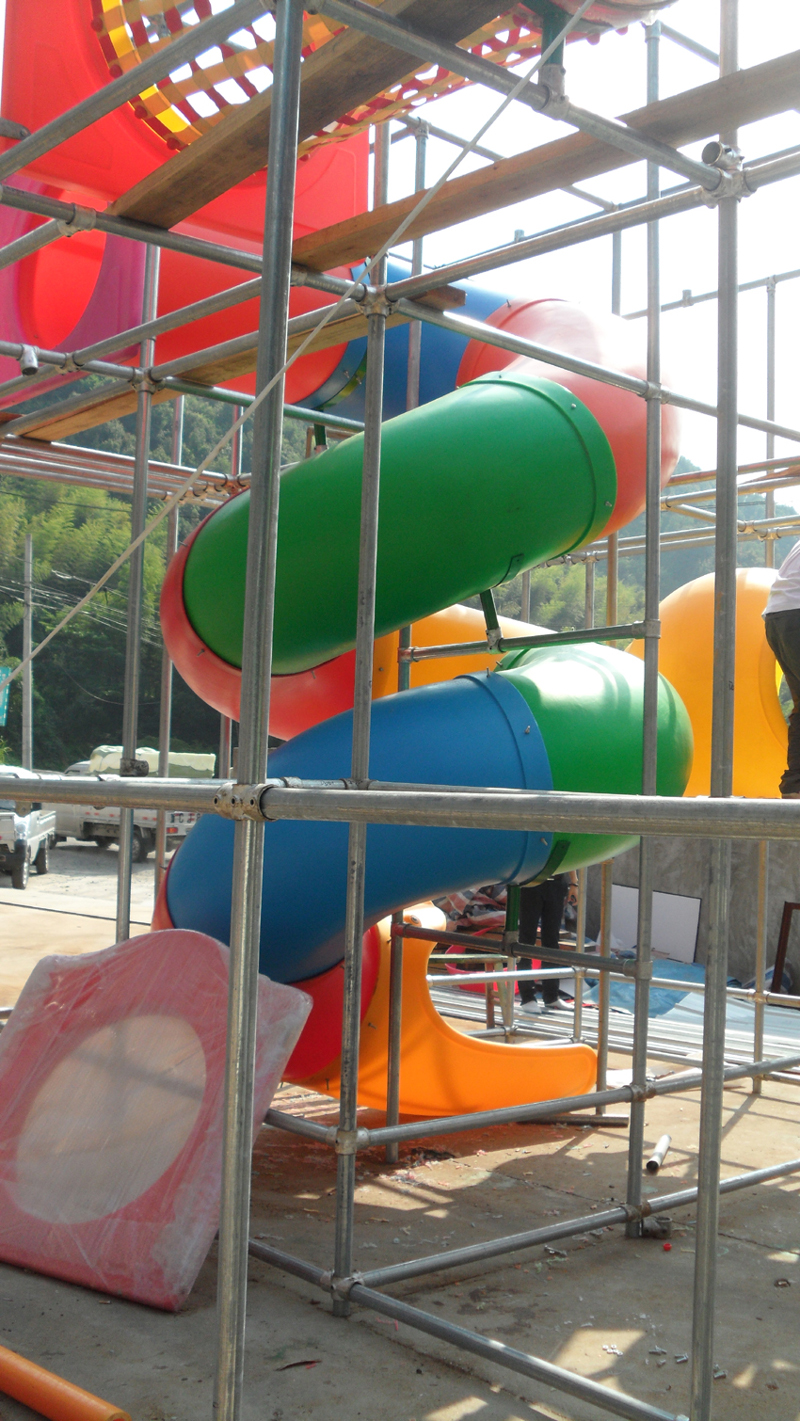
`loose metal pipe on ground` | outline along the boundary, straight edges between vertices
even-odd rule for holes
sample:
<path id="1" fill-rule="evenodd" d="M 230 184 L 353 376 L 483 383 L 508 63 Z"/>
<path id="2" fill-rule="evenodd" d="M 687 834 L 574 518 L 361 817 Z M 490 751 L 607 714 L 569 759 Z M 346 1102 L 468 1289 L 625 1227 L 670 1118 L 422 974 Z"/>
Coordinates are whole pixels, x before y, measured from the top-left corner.
<path id="1" fill-rule="evenodd" d="M 129 559 L 126 649 L 123 700 L 121 774 L 134 775 L 138 732 L 138 707 L 140 687 L 142 602 L 144 561 L 144 544 L 140 543 Z M 152 393 L 143 383 L 137 394 L 136 440 L 131 504 L 130 537 L 132 542 L 140 536 L 145 526 L 147 514 L 147 490 L 151 435 Z M 120 808 L 120 816 L 116 924 L 116 940 L 121 943 L 130 937 L 130 915 L 134 813 L 131 808 Z M 142 315 L 146 321 L 153 317 L 157 308 L 160 252 L 152 247 L 146 251 Z M 140 357 L 143 365 L 149 365 L 153 358 L 153 342 L 147 341 L 141 344 Z"/>
<path id="2" fill-rule="evenodd" d="M 303 23 L 302 0 L 277 0 L 263 261 L 264 272 L 259 327 L 257 390 L 273 385 L 255 413 L 244 622 L 244 646 L 238 774 L 247 782 L 266 776 L 278 520 L 278 489 L 281 457 L 284 381 L 279 375 L 286 359 Z M 264 825 L 246 818 L 235 825 L 230 948 L 230 967 L 218 1277 L 218 1340 L 214 1403 L 218 1421 L 239 1421 L 242 1406 L 246 1305 L 258 968 L 261 916 Z"/>

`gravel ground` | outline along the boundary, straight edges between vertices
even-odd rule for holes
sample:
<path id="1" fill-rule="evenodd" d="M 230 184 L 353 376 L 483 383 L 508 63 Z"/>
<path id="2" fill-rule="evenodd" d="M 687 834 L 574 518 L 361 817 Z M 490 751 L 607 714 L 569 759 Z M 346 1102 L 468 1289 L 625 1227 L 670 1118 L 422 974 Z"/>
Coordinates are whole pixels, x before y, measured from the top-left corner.
<path id="1" fill-rule="evenodd" d="M 103 850 L 92 844 L 68 839 L 50 851 L 50 873 L 41 876 L 32 870 L 29 881 L 29 889 L 37 894 L 69 894 L 115 901 L 118 864 L 118 849 L 115 845 Z M 133 863 L 131 900 L 133 904 L 152 906 L 154 894 L 154 857 L 152 853 L 145 863 Z M 0 873 L 0 888 L 11 888 L 11 876 Z"/>

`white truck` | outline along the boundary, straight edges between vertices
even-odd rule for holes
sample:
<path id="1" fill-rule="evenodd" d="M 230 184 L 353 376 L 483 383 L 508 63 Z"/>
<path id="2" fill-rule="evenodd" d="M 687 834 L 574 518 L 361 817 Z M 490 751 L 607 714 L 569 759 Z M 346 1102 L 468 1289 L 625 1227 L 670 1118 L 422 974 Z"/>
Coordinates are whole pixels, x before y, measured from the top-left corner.
<path id="1" fill-rule="evenodd" d="M 120 809 L 113 807 L 63 803 L 55 806 L 55 842 L 63 842 L 68 838 L 93 842 L 102 849 L 119 842 Z M 107 775 L 119 770 L 122 747 L 102 745 L 96 748 L 88 761 L 75 762 L 64 773 L 84 776 Z M 170 775 L 183 778 L 213 778 L 216 758 L 213 754 L 191 754 L 171 751 L 169 759 Z M 134 862 L 143 862 L 155 847 L 157 812 L 153 808 L 135 811 L 132 855 Z M 189 812 L 168 810 L 165 815 L 167 843 L 176 846 L 186 835 L 196 821 L 197 814 Z M 147 761 L 150 773 L 158 772 L 158 751 L 147 746 L 136 750 L 136 757 Z"/>
<path id="2" fill-rule="evenodd" d="M 27 887 L 31 864 L 39 874 L 47 874 L 49 867 L 49 848 L 56 838 L 56 817 L 53 806 L 33 800 L 27 813 L 17 812 L 26 806 L 16 806 L 12 801 L 0 800 L 0 871 L 11 874 L 13 889 L 23 890 Z M 20 768 L 2 765 L 3 776 L 26 777 L 27 772 Z"/>

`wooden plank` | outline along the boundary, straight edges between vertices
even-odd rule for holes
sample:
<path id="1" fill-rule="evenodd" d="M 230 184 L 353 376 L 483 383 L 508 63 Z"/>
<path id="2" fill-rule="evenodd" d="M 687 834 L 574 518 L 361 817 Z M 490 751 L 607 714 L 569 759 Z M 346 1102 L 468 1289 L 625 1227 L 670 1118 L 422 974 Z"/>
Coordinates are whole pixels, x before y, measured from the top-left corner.
<path id="1" fill-rule="evenodd" d="M 66 412 L 55 405 L 49 410 L 42 410 L 42 422 L 35 427 L 25 430 L 25 437 L 46 442 L 64 441 L 70 437 L 117 418 L 135 413 L 137 406 L 137 393 L 131 386 L 116 393 L 93 401 L 88 396 L 85 403 Z M 164 390 L 153 393 L 153 404 L 160 404 L 176 397 L 178 391 Z"/>
<path id="2" fill-rule="evenodd" d="M 104 393 L 100 390 L 88 393 L 84 401 L 76 405 L 73 395 L 67 402 L 42 410 L 40 422 L 24 429 L 25 437 L 50 442 L 64 439 L 112 420 L 135 412 L 137 403 L 136 391 L 128 386 Z M 197 364 L 183 371 L 180 378 L 196 383 L 201 387 L 224 384 L 253 372 L 256 367 L 257 335 L 254 331 L 252 345 L 231 355 L 222 357 L 211 363 L 202 363 L 200 352 Z M 361 338 L 367 338 L 367 318 L 359 312 L 342 320 L 331 320 L 306 348 L 308 354 Z M 167 388 L 155 390 L 152 403 L 158 404 L 177 397 L 177 391 Z M 292 355 L 308 333 L 297 333 L 289 337 L 288 354 Z M 399 313 L 394 313 L 387 318 L 387 328 L 406 324 L 409 318 Z"/>
<path id="3" fill-rule="evenodd" d="M 404 242 L 504 207 L 637 162 L 623 151 L 579 132 L 448 181 L 404 234 Z M 623 116 L 623 122 L 676 147 L 794 108 L 800 99 L 800 50 L 658 102 Z M 419 193 L 303 237 L 295 243 L 293 254 L 295 262 L 320 271 L 357 262 L 376 253 L 419 200 Z"/>
<path id="4" fill-rule="evenodd" d="M 169 229 L 267 164 L 269 138 L 271 89 L 242 105 L 231 106 L 214 128 L 158 168 L 111 205 L 110 212 Z M 349 27 L 309 56 L 302 68 L 300 139 L 309 137 L 406 76 L 414 67 L 412 56 Z M 450 41 L 465 38 L 501 12 L 497 0 L 411 0 L 384 0 L 384 9 L 435 38 Z"/>
<path id="5" fill-rule="evenodd" d="M 234 380 L 252 372 L 256 367 L 256 338 L 255 334 L 253 346 L 230 357 L 224 357 L 212 364 L 198 365 L 187 371 L 180 377 L 208 386 L 217 385 Z M 332 321 L 318 333 L 306 348 L 304 354 L 324 350 L 341 343 L 367 337 L 367 318 L 359 313 L 340 321 Z M 308 333 L 299 333 L 290 337 L 288 343 L 288 354 L 292 356 L 306 337 Z M 408 323 L 408 317 L 395 313 L 387 318 L 387 328 Z"/>

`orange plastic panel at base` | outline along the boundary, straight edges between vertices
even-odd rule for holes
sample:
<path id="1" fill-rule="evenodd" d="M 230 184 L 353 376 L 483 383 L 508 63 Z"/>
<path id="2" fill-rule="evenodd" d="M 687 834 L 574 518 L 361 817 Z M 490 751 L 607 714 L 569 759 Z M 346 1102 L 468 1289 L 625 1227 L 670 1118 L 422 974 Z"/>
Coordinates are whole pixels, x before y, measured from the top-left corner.
<path id="1" fill-rule="evenodd" d="M 762 614 L 776 573 L 772 568 L 743 568 L 737 570 L 733 795 L 748 797 L 779 797 L 779 780 L 786 765 L 787 729 L 778 698 L 777 663 L 765 637 Z M 682 699 L 691 720 L 694 739 L 693 769 L 685 791 L 685 796 L 709 795 L 710 787 L 713 656 L 714 574 L 708 574 L 678 588 L 661 602 L 660 613 L 662 627 L 659 668 Z M 629 650 L 641 658 L 643 643 L 637 641 Z"/>
<path id="2" fill-rule="evenodd" d="M 53 1421 L 132 1421 L 128 1413 L 54 1374 L 10 1350 L 0 1346 L 0 1391 Z"/>
<path id="3" fill-rule="evenodd" d="M 447 1024 L 434 1007 L 426 981 L 428 961 L 434 945 L 428 941 L 405 938 L 403 958 L 403 999 L 400 1083 L 400 1112 L 403 1116 L 430 1118 L 537 1102 L 590 1091 L 596 1082 L 596 1053 L 583 1043 L 514 1045 L 470 1038 Z M 382 956 L 376 990 L 362 1026 L 358 1094 L 359 1104 L 385 1109 L 386 1101 L 390 950 L 389 919 L 380 924 Z M 442 928 L 444 915 L 430 905 L 419 905 L 407 911 L 407 917 L 425 927 Z M 339 1092 L 339 1074 L 332 1072 L 302 1081 L 303 1086 L 335 1097 Z"/>

